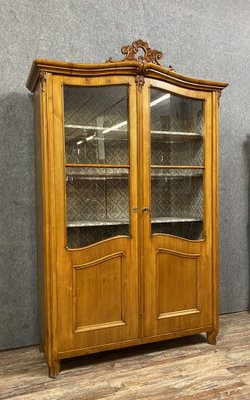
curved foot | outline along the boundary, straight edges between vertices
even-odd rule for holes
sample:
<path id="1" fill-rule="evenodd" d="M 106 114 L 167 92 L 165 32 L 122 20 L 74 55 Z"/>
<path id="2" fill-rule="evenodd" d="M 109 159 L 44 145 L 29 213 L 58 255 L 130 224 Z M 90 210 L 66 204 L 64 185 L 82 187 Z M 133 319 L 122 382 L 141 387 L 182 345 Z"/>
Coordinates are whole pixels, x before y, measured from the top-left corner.
<path id="1" fill-rule="evenodd" d="M 213 331 L 211 332 L 207 332 L 207 339 L 208 343 L 212 345 L 216 345 L 217 341 L 216 339 L 217 337 L 218 332 L 217 331 Z"/>
<path id="2" fill-rule="evenodd" d="M 54 360 L 53 364 L 50 366 L 49 367 L 49 377 L 54 378 L 56 378 L 58 375 L 60 371 L 60 361 L 58 360 Z"/>

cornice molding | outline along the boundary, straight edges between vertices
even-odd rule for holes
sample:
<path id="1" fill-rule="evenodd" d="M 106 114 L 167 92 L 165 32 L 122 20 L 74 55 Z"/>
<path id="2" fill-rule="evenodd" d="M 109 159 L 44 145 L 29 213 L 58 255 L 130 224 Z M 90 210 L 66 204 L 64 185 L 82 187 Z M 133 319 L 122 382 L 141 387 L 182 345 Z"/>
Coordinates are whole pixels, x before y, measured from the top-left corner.
<path id="1" fill-rule="evenodd" d="M 105 63 L 95 64 L 86 64 L 65 62 L 38 58 L 34 60 L 30 72 L 26 85 L 29 90 L 33 92 L 43 72 L 60 75 L 67 75 L 83 77 L 118 75 L 125 75 L 137 77 L 137 82 L 139 74 L 149 78 L 158 79 L 182 87 L 195 90 L 214 91 L 220 91 L 228 85 L 227 83 L 214 81 L 204 80 L 186 76 L 178 73 L 170 66 L 167 68 L 159 65 L 159 59 L 162 58 L 162 52 L 150 48 L 148 44 L 140 39 L 130 45 L 124 46 L 120 49 L 125 56 L 121 61 L 113 61 L 111 57 Z M 140 49 L 144 51 L 144 55 L 137 55 Z"/>

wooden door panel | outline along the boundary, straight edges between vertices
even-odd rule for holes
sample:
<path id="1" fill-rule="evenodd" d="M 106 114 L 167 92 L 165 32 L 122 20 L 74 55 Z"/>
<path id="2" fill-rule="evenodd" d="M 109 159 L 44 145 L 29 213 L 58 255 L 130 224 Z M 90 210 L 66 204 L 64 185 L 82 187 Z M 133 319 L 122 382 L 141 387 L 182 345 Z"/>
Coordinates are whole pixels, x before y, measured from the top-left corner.
<path id="1" fill-rule="evenodd" d="M 124 259 L 125 254 L 121 251 L 91 262 L 79 265 L 73 265 L 73 317 L 74 333 L 125 325 L 125 295 L 126 273 Z"/>
<path id="2" fill-rule="evenodd" d="M 64 266 L 63 270 L 59 267 L 57 272 L 58 286 L 57 290 L 58 312 L 57 329 L 59 333 L 58 338 L 58 353 L 72 352 L 89 347 L 96 347 L 117 342 L 121 342 L 138 338 L 138 292 L 137 269 L 136 254 L 130 250 L 134 247 L 133 240 L 124 237 L 120 237 L 102 242 L 77 251 L 66 250 L 64 254 Z"/>
<path id="3" fill-rule="evenodd" d="M 157 286 L 156 290 L 157 306 L 157 320 L 178 316 L 182 316 L 195 313 L 200 313 L 200 255 L 173 251 L 167 249 L 161 248 L 157 250 L 156 259 L 156 274 L 157 278 L 156 282 Z"/>
<path id="4" fill-rule="evenodd" d="M 206 255 L 210 244 L 206 241 L 194 242 L 178 238 L 158 235 L 152 238 L 153 246 L 147 250 L 150 255 L 148 259 L 147 266 L 144 271 L 144 302 L 145 313 L 144 324 L 144 336 L 149 337 L 173 333 L 188 330 L 209 326 L 212 324 L 212 290 L 211 286 L 212 276 L 212 270 L 211 259 Z"/>

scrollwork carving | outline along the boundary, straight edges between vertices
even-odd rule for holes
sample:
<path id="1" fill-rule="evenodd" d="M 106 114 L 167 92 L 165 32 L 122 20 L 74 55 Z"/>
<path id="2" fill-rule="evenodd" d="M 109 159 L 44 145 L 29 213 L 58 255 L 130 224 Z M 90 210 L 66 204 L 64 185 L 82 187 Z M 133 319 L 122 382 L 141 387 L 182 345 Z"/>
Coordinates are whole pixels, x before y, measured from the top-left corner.
<path id="1" fill-rule="evenodd" d="M 150 62 L 155 64 L 160 65 L 159 60 L 163 58 L 163 54 L 162 52 L 155 49 L 151 49 L 148 44 L 149 43 L 142 41 L 144 40 L 139 39 L 139 40 L 133 42 L 132 45 L 128 45 L 122 46 L 121 51 L 125 56 L 123 59 L 119 60 L 114 60 L 110 57 L 106 62 L 114 62 L 133 61 L 137 61 L 143 64 L 147 63 L 151 63 Z M 143 55 L 136 56 L 136 55 L 141 48 L 145 54 Z"/>

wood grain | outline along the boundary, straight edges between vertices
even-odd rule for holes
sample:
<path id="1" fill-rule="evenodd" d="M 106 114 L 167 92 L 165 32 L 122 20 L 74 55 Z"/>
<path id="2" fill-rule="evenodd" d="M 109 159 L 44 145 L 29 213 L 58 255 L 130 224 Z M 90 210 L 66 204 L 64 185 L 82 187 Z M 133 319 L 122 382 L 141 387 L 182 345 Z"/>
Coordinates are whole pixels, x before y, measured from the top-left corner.
<path id="1" fill-rule="evenodd" d="M 65 400 L 80 399 L 96 400 L 109 399 L 120 399 L 133 400 L 138 399 L 151 400 L 155 399 L 174 400 L 213 400 L 218 399 L 249 400 L 250 393 L 250 312 L 242 312 L 220 316 L 220 323 L 221 328 L 216 347 L 209 345 L 206 341 L 205 336 L 201 335 L 131 348 L 96 354 L 62 362 L 62 372 L 55 381 L 47 377 L 47 367 L 41 354 L 36 346 L 0 352 L 0 399 L 50 400 L 61 399 Z"/>

